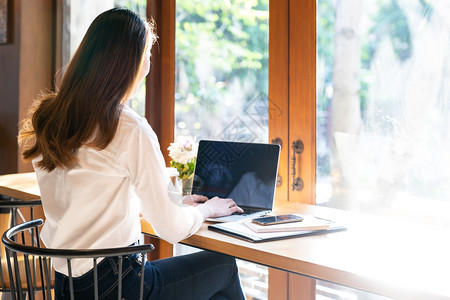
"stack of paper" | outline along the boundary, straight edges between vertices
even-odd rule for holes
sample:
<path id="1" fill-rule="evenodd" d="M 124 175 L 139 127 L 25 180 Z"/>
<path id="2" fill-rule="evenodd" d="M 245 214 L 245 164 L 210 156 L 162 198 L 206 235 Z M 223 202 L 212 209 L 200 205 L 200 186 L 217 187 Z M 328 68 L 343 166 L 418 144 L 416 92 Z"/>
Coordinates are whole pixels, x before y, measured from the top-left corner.
<path id="1" fill-rule="evenodd" d="M 250 220 L 245 220 L 242 222 L 256 233 L 277 232 L 305 231 L 322 230 L 327 230 L 330 226 L 330 222 L 324 220 L 318 219 L 313 216 L 302 215 L 303 221 L 299 222 L 295 222 L 282 224 L 268 225 L 261 225 L 254 223 Z"/>
<path id="2" fill-rule="evenodd" d="M 302 222 L 290 223 L 265 226 L 251 223 L 251 220 L 247 220 L 235 222 L 219 223 L 210 225 L 207 227 L 211 230 L 226 234 L 231 236 L 255 243 L 272 241 L 296 237 L 300 237 L 323 234 L 346 230 L 344 226 L 336 224 L 336 223 L 319 219 L 313 216 L 301 216 L 305 219 Z"/>

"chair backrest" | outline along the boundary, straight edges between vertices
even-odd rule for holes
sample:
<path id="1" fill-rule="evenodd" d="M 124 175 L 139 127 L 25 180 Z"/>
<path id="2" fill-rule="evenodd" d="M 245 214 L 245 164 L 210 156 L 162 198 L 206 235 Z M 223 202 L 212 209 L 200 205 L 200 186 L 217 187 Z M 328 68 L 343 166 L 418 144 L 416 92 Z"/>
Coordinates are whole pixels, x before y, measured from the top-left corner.
<path id="1" fill-rule="evenodd" d="M 21 275 L 18 266 L 17 253 L 23 253 L 25 258 L 24 260 L 26 277 L 28 298 L 34 300 L 34 294 L 38 291 L 42 292 L 43 299 L 53 299 L 51 290 L 53 285 L 52 278 L 52 270 L 50 258 L 65 258 L 67 262 L 70 295 L 70 299 L 74 299 L 74 295 L 72 269 L 72 259 L 81 258 L 89 258 L 93 260 L 94 288 L 93 293 L 94 299 L 98 299 L 98 286 L 97 261 L 99 258 L 118 257 L 118 299 L 122 299 L 122 260 L 123 256 L 135 254 L 139 254 L 143 257 L 155 248 L 152 244 L 140 245 L 134 245 L 126 247 L 102 249 L 54 249 L 42 247 L 39 236 L 39 228 L 43 223 L 42 219 L 37 219 L 17 225 L 7 230 L 2 237 L 2 242 L 6 248 L 9 276 L 14 279 L 14 284 L 11 284 L 12 296 L 13 299 L 22 299 L 24 292 L 21 285 Z M 142 299 L 143 288 L 144 284 L 144 273 L 145 263 L 142 263 L 140 282 L 140 299 Z M 35 286 L 37 281 L 41 282 L 41 287 Z M 27 234 L 31 236 L 31 239 L 26 237 Z"/>
<path id="2" fill-rule="evenodd" d="M 34 207 L 41 207 L 41 200 L 38 199 L 34 200 L 22 200 L 0 195 L 0 233 L 4 232 L 11 227 L 15 226 L 18 223 L 26 222 L 27 220 L 33 220 L 35 215 Z M 10 291 L 11 285 L 6 262 L 6 251 L 2 243 L 0 246 L 0 291 L 3 293 Z M 19 256 L 19 265 L 24 275 L 23 256 Z M 26 287 L 26 282 L 22 282 L 22 286 Z"/>

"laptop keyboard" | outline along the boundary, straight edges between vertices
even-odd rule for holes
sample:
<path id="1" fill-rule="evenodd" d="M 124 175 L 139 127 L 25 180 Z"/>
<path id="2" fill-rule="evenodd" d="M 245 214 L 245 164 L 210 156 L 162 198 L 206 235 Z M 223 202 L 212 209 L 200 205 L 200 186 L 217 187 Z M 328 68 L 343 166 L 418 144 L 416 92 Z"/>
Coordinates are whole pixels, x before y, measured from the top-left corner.
<path id="1" fill-rule="evenodd" d="M 249 215 L 254 214 L 260 212 L 258 211 L 257 211 L 249 209 L 243 209 L 245 210 L 241 213 L 239 212 L 235 212 L 231 215 Z"/>

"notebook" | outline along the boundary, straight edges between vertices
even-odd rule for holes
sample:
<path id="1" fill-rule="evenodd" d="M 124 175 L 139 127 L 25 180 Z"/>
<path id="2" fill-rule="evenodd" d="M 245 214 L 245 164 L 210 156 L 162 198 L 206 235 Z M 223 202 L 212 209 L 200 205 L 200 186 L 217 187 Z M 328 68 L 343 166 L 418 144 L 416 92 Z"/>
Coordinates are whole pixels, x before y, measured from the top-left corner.
<path id="1" fill-rule="evenodd" d="M 244 210 L 244 214 L 234 214 L 230 216 L 208 219 L 209 221 L 224 222 L 238 221 L 247 218 L 255 218 L 266 214 L 272 211 L 274 201 L 280 151 L 280 146 L 272 144 L 201 140 L 199 145 L 192 189 L 192 194 L 204 195 L 209 198 L 216 196 L 222 198 L 231 198 Z"/>
<path id="2" fill-rule="evenodd" d="M 336 232 L 345 231 L 347 227 L 333 222 L 329 224 L 328 228 L 324 229 L 305 230 L 287 231 L 261 232 L 256 232 L 246 225 L 247 220 L 244 220 L 240 222 L 216 223 L 208 226 L 208 229 L 228 235 L 251 242 L 255 243 L 273 241 L 292 238 L 303 237 L 315 235 L 319 235 L 331 233 Z"/>

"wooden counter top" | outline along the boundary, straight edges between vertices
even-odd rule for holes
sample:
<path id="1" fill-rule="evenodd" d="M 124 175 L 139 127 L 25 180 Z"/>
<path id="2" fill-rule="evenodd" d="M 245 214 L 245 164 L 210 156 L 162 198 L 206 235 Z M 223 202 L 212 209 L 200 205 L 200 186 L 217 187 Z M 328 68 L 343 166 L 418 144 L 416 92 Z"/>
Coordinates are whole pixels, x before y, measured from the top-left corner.
<path id="1" fill-rule="evenodd" d="M 19 199 L 26 200 L 31 200 L 40 199 L 40 192 L 35 172 L 28 172 L 30 173 L 9 174 L 0 176 L 0 194 Z"/>
<path id="2" fill-rule="evenodd" d="M 208 230 L 208 223 L 203 224 L 202 228 L 194 235 L 182 242 L 183 244 L 228 254 L 238 258 L 287 271 L 312 277 L 398 299 L 450 299 L 450 228 L 418 224 L 316 206 L 285 202 L 276 204 L 275 213 L 297 212 L 335 220 L 347 226 L 348 231 L 256 244 Z M 35 173 L 0 175 L 0 194 L 27 200 L 35 199 L 40 196 Z M 151 234 L 155 234 L 150 224 L 142 219 L 142 231 Z"/>
<path id="3" fill-rule="evenodd" d="M 450 299 L 450 254 L 449 230 L 444 228 L 422 226 L 418 224 L 413 225 L 393 220 L 298 203 L 284 203 L 277 206 L 275 213 L 293 212 L 314 215 L 334 220 L 347 225 L 348 231 L 255 244 L 219 233 L 207 230 L 208 222 L 194 235 L 181 242 L 184 244 L 227 254 L 246 260 L 286 271 L 308 276 L 398 299 Z M 153 228 L 142 219 L 142 231 L 154 234 Z"/>

